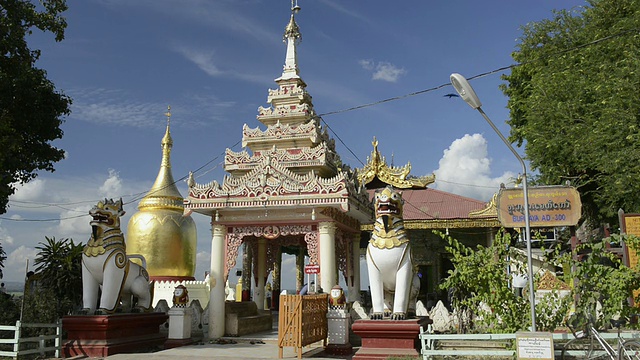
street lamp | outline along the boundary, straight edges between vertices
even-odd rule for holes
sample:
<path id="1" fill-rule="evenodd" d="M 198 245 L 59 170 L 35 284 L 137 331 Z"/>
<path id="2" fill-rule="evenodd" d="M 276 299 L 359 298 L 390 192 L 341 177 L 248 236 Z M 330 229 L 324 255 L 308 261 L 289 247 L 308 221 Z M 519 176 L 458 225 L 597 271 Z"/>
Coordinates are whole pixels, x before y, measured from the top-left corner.
<path id="1" fill-rule="evenodd" d="M 474 109 L 478 110 L 493 129 L 516 157 L 522 166 L 523 172 L 524 211 L 525 221 L 525 238 L 527 246 L 528 273 L 529 291 L 530 307 L 532 323 L 531 331 L 536 332 L 536 326 L 535 297 L 533 279 L 532 256 L 530 232 L 529 206 L 526 170 L 526 166 L 521 156 L 516 151 L 481 108 L 482 104 L 475 92 L 469 83 L 461 74 L 453 73 L 450 77 L 451 83 L 462 99 Z"/>

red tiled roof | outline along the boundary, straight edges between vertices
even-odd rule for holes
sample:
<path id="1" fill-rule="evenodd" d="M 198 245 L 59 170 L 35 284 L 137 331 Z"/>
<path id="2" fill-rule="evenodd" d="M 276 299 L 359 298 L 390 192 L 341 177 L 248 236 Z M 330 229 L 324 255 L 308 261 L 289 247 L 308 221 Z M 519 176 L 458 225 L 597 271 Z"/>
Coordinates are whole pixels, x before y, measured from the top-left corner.
<path id="1" fill-rule="evenodd" d="M 404 220 L 419 220 L 442 219 L 468 219 L 470 212 L 484 209 L 488 203 L 477 200 L 438 190 L 426 188 L 428 189 L 406 189 L 402 190 L 402 196 L 405 202 L 403 208 Z M 373 189 L 369 193 L 373 196 Z"/>

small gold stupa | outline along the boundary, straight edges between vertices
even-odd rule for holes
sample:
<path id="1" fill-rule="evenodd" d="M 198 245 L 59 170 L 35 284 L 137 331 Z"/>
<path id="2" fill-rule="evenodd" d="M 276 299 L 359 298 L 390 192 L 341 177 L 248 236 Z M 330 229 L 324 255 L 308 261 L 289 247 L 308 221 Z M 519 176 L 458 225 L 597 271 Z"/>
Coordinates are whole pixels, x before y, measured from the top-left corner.
<path id="1" fill-rule="evenodd" d="M 127 254 L 142 254 L 146 260 L 147 270 L 152 280 L 193 280 L 196 266 L 196 246 L 197 240 L 196 227 L 192 218 L 188 216 L 183 216 L 184 209 L 183 198 L 176 186 L 171 171 L 170 154 L 173 143 L 170 133 L 170 108 L 166 114 L 167 118 L 166 132 L 161 142 L 163 155 L 160 169 L 157 177 L 151 189 L 140 202 L 138 206 L 139 211 L 132 216 L 128 224 L 126 242 L 126 248 Z"/>

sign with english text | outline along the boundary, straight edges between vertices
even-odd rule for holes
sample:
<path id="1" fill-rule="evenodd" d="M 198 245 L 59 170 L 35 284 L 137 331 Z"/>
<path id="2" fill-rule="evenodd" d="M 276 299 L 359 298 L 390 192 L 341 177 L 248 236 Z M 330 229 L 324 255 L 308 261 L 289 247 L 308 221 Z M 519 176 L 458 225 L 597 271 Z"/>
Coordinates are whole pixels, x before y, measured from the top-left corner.
<path id="1" fill-rule="evenodd" d="M 544 186 L 528 188 L 529 216 L 530 227 L 546 227 L 573 226 L 577 224 L 581 216 L 581 203 L 580 196 L 575 188 L 568 186 Z M 497 202 L 498 219 L 504 227 L 511 228 L 520 228 L 525 227 L 524 194 L 523 188 L 504 188 L 499 191 Z"/>

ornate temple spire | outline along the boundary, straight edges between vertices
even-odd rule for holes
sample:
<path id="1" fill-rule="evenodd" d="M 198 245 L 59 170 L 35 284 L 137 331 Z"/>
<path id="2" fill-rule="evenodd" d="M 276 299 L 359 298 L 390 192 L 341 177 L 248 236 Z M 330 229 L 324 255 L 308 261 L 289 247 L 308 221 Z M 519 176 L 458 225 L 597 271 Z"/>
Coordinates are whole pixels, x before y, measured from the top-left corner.
<path id="1" fill-rule="evenodd" d="M 171 167 L 170 162 L 170 154 L 173 144 L 173 142 L 170 133 L 170 123 L 171 113 L 170 111 L 171 109 L 169 105 L 167 111 L 164 115 L 167 117 L 167 122 L 165 134 L 162 139 L 161 144 L 163 150 L 162 165 L 163 166 Z"/>
<path id="2" fill-rule="evenodd" d="M 161 166 L 157 177 L 151 189 L 140 202 L 138 208 L 141 210 L 145 208 L 172 209 L 182 211 L 184 207 L 183 203 L 183 199 L 174 181 L 171 170 L 170 154 L 173 144 L 170 132 L 170 127 L 171 109 L 169 105 L 166 114 L 167 122 L 166 130 L 161 142 L 162 148 L 162 157 Z"/>
<path id="3" fill-rule="evenodd" d="M 391 185 L 397 188 L 404 189 L 423 189 L 435 181 L 435 175 L 420 177 L 410 176 L 411 164 L 409 163 L 401 167 L 392 166 L 387 165 L 385 158 L 380 153 L 378 149 L 378 140 L 374 137 L 372 142 L 373 150 L 364 167 L 358 170 L 358 179 L 366 188 L 371 189 L 381 188 L 387 185 Z"/>
<path id="4" fill-rule="evenodd" d="M 282 76 L 275 80 L 299 79 L 299 69 L 297 63 L 296 45 L 301 41 L 301 35 L 299 27 L 295 21 L 295 14 L 300 11 L 300 6 L 297 5 L 297 0 L 292 0 L 291 15 L 290 20 L 285 29 L 283 37 L 283 41 L 287 43 L 287 51 Z"/>
<path id="5" fill-rule="evenodd" d="M 196 261 L 196 251 L 197 233 L 194 220 L 189 216 L 183 216 L 184 212 L 183 198 L 178 189 L 172 176 L 170 155 L 173 144 L 170 132 L 171 107 L 164 114 L 167 118 L 166 130 L 161 142 L 162 148 L 162 161 L 157 177 L 152 187 L 138 205 L 138 211 L 130 218 L 127 229 L 127 254 L 140 254 L 147 260 L 147 270 L 152 280 L 161 281 L 175 281 L 194 280 Z"/>

